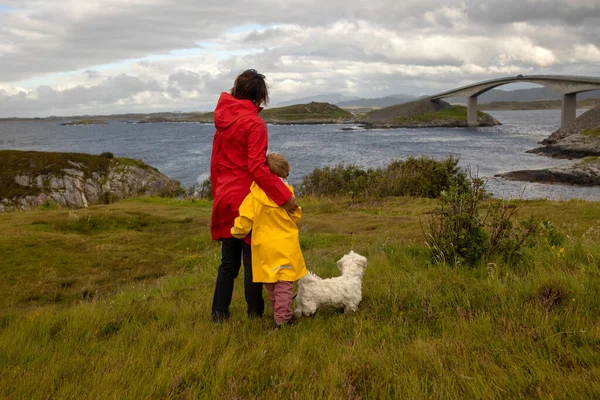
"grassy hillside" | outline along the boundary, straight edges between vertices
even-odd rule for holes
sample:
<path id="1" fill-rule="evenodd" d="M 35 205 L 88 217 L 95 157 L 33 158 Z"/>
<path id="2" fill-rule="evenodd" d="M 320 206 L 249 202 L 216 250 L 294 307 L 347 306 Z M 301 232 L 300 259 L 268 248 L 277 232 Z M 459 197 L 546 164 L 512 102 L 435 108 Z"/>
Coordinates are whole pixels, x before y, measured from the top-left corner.
<path id="1" fill-rule="evenodd" d="M 267 109 L 263 110 L 260 115 L 266 122 L 288 122 L 311 121 L 348 121 L 353 119 L 353 114 L 334 105 L 327 103 L 312 102 L 307 104 L 294 105 L 283 107 Z"/>
<path id="2" fill-rule="evenodd" d="M 44 210 L 0 215 L 0 398 L 375 398 L 597 398 L 600 394 L 600 313 L 600 224 L 600 203 L 529 201 L 521 212 L 522 219 L 531 214 L 547 218 L 566 235 L 561 248 L 542 243 L 526 250 L 524 261 L 513 265 L 498 261 L 473 268 L 431 263 L 420 226 L 437 203 L 429 199 L 397 198 L 381 201 L 299 199 L 305 213 L 300 225 L 301 245 L 309 268 L 325 278 L 339 275 L 334 262 L 352 248 L 370 260 L 363 282 L 363 300 L 357 313 L 348 316 L 327 308 L 287 329 L 272 331 L 270 307 L 263 320 L 246 319 L 241 277 L 236 281 L 231 321 L 215 327 L 209 314 L 221 248 L 209 238 L 210 202 L 196 200 L 142 199 L 79 210 Z"/>

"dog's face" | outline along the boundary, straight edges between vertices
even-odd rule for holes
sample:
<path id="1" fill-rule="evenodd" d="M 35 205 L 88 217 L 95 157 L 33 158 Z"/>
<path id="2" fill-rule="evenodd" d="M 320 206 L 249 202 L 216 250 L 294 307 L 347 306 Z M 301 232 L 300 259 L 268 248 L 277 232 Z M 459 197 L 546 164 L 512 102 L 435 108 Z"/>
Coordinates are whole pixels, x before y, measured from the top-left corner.
<path id="1" fill-rule="evenodd" d="M 367 259 L 363 256 L 357 253 L 351 251 L 342 257 L 336 264 L 338 268 L 343 275 L 347 273 L 356 273 L 362 276 L 367 265 Z"/>

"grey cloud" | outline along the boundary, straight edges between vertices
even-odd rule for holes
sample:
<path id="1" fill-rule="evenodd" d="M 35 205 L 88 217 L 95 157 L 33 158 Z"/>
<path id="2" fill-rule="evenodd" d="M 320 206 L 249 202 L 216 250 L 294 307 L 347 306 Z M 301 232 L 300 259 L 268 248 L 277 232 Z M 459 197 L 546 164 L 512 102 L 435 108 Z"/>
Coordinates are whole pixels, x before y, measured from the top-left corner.
<path id="1" fill-rule="evenodd" d="M 170 75 L 167 82 L 171 85 L 175 84 L 179 86 L 180 88 L 188 90 L 197 89 L 202 81 L 200 74 L 192 71 L 184 70 L 180 70 L 175 73 Z"/>
<path id="2" fill-rule="evenodd" d="M 118 7 L 111 6 L 103 7 L 101 0 L 95 13 L 74 15 L 70 8 L 71 3 L 56 2 L 14 2 L 17 7 L 37 9 L 40 4 L 50 6 L 31 12 L 27 15 L 4 13 L 0 14 L 0 25 L 4 27 L 0 34 L 0 41 L 14 44 L 20 50 L 6 55 L 0 64 L 0 75 L 4 81 L 14 81 L 43 73 L 60 72 L 128 59 L 133 59 L 177 49 L 195 47 L 198 41 L 214 39 L 227 29 L 242 21 L 259 24 L 289 23 L 310 27 L 327 25 L 342 20 L 365 20 L 380 26 L 402 30 L 421 29 L 426 26 L 424 17 L 426 12 L 446 7 L 460 8 L 465 3 L 471 23 L 480 25 L 480 33 L 485 35 L 489 25 L 520 21 L 548 19 L 570 25 L 600 18 L 598 5 L 581 2 L 545 1 L 540 4 L 514 0 L 474 1 L 412 0 L 401 2 L 394 0 L 379 0 L 353 3 L 342 0 L 301 0 L 283 2 L 272 0 L 248 7 L 246 2 L 236 0 L 223 4 L 199 3 L 193 0 L 123 3 Z M 277 29 L 261 33 L 257 32 L 245 38 L 248 43 L 271 40 L 280 34 Z"/>
<path id="3" fill-rule="evenodd" d="M 5 0 L 5 4 L 31 11 L 26 14 L 0 13 L 0 81 L 12 82 L 49 73 L 84 69 L 83 74 L 94 87 L 79 86 L 64 90 L 40 86 L 35 97 L 24 93 L 11 94 L 0 90 L 1 113 L 10 115 L 18 106 L 22 110 L 75 110 L 77 106 L 119 111 L 116 102 L 128 102 L 140 92 L 149 97 L 155 106 L 173 110 L 193 98 L 196 103 L 210 108 L 220 92 L 229 90 L 236 75 L 246 68 L 255 68 L 265 73 L 274 87 L 285 79 L 304 82 L 303 92 L 321 93 L 356 90 L 361 96 L 401 93 L 415 94 L 449 88 L 465 82 L 491 78 L 503 71 L 519 70 L 525 73 L 561 73 L 597 75 L 597 67 L 590 61 L 572 60 L 575 46 L 600 45 L 600 3 L 592 0 L 518 0 L 405 0 L 372 0 L 368 2 L 349 2 L 345 0 L 311 0 L 267 1 L 248 7 L 246 2 L 199 2 L 195 0 L 162 0 L 158 2 L 124 2 L 118 7 L 97 0 L 88 4 L 99 4 L 95 12 L 74 14 L 72 4 L 53 0 Z M 133 68 L 141 76 L 123 75 L 108 77 L 89 67 L 166 53 L 175 49 L 200 47 L 197 42 L 205 40 L 222 45 L 225 50 L 243 50 L 240 54 L 212 61 L 211 73 L 190 70 L 192 63 L 181 61 L 162 62 L 159 57 L 134 63 Z M 266 26 L 284 24 L 269 29 L 224 36 L 225 31 L 240 23 Z M 437 37 L 459 45 L 449 48 L 429 43 L 433 50 L 424 51 L 418 40 Z M 294 95 L 273 92 L 273 97 Z"/>
<path id="4" fill-rule="evenodd" d="M 101 77 L 102 74 L 99 72 L 95 70 L 86 70 L 85 72 L 84 70 L 84 75 L 89 79 L 96 79 L 100 77 Z"/>
<path id="5" fill-rule="evenodd" d="M 480 20 L 484 22 L 505 23 L 509 23 L 523 21 L 537 21 L 542 20 L 559 21 L 569 25 L 576 25 L 588 20 L 600 19 L 600 6 L 599 2 L 583 1 L 547 0 L 537 0 L 531 1 L 515 0 L 489 1 L 471 0 L 466 3 L 469 5 L 469 16 L 474 21 Z"/>
<path id="6" fill-rule="evenodd" d="M 259 43 L 267 41 L 272 41 L 279 38 L 285 38 L 287 34 L 285 30 L 278 28 L 272 29 L 267 29 L 263 31 L 253 31 L 248 34 L 243 40 L 244 43 L 253 44 Z"/>
<path id="7" fill-rule="evenodd" d="M 151 80 L 145 81 L 139 78 L 122 74 L 121 76 L 107 78 L 99 84 L 91 87 L 79 86 L 63 90 L 57 90 L 44 84 L 36 89 L 34 95 L 29 95 L 24 92 L 9 96 L 5 90 L 0 98 L 1 111 L 8 113 L 5 116 L 30 112 L 34 110 L 54 110 L 71 109 L 76 107 L 101 106 L 108 105 L 112 108 L 117 101 L 130 99 L 138 93 L 147 92 L 161 93 L 165 90 L 157 81 Z"/>

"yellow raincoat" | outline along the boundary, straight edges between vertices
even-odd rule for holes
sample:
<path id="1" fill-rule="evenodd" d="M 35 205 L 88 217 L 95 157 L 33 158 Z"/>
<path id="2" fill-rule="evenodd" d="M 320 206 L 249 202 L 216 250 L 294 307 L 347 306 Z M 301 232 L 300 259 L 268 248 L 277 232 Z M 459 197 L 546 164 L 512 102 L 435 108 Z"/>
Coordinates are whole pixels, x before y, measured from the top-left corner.
<path id="1" fill-rule="evenodd" d="M 290 216 L 286 211 L 269 198 L 266 194 L 257 184 L 253 182 L 250 189 L 250 193 L 246 196 L 239 209 L 240 216 L 235 219 L 231 232 L 234 237 L 240 239 L 248 235 L 251 230 L 252 268 L 254 282 L 272 283 L 279 281 L 296 281 L 307 273 L 305 262 L 300 247 L 298 229 L 295 223 L 301 218 L 302 212 L 300 207 Z M 293 188 L 287 184 L 289 189 L 293 192 Z"/>

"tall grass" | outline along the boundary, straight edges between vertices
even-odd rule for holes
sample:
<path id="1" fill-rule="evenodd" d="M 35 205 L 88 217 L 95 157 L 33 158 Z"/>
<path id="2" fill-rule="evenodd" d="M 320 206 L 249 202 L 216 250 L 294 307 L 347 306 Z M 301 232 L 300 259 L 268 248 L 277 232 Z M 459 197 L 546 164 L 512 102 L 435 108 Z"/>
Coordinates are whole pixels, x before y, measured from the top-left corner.
<path id="1" fill-rule="evenodd" d="M 231 322 L 220 325 L 211 324 L 210 307 L 220 249 L 207 238 L 210 202 L 167 199 L 145 199 L 89 208 L 74 218 L 66 209 L 0 215 L 2 300 L 0 326 L 0 398 L 208 398 L 353 398 L 597 398 L 600 394 L 600 312 L 600 203 L 525 201 L 522 214 L 546 217 L 566 235 L 560 249 L 545 242 L 524 250 L 524 257 L 514 264 L 500 260 L 480 268 L 451 267 L 443 263 L 431 263 L 418 220 L 437 206 L 434 200 L 401 198 L 381 200 L 300 198 L 305 213 L 300 229 L 304 254 L 310 269 L 324 277 L 337 276 L 335 261 L 352 248 L 370 260 L 363 282 L 363 301 L 355 314 L 345 315 L 334 309 L 321 309 L 313 318 L 302 318 L 292 328 L 273 331 L 269 307 L 263 320 L 247 320 L 240 279 L 234 293 Z M 59 303 L 42 294 L 52 291 L 62 293 L 81 286 L 82 273 L 90 283 L 104 281 L 104 289 L 91 298 L 65 296 Z M 71 287 L 60 286 L 57 277 L 75 280 Z M 39 299 L 25 300 L 21 292 L 40 293 Z M 143 270 L 163 273 L 136 279 Z"/>

